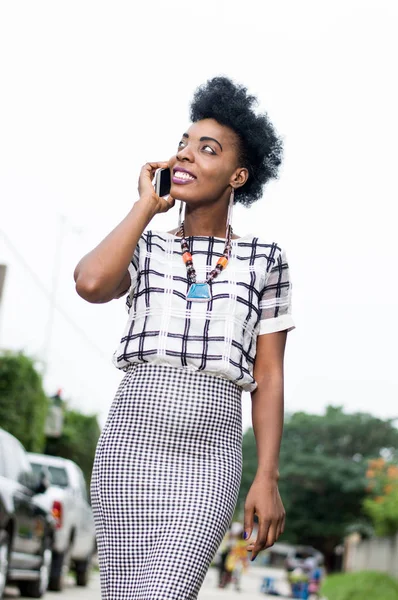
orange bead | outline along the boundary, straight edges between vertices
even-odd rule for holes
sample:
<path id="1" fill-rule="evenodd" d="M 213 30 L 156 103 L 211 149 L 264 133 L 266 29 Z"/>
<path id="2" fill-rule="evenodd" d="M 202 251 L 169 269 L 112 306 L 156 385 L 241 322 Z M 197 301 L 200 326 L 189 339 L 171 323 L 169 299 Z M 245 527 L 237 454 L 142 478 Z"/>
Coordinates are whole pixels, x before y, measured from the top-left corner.
<path id="1" fill-rule="evenodd" d="M 191 253 L 187 252 L 185 252 L 182 256 L 184 263 L 189 262 L 187 261 L 192 261 L 192 257 Z"/>
<path id="2" fill-rule="evenodd" d="M 218 259 L 217 264 L 221 265 L 224 269 L 226 267 L 228 263 L 228 259 L 224 256 Z"/>

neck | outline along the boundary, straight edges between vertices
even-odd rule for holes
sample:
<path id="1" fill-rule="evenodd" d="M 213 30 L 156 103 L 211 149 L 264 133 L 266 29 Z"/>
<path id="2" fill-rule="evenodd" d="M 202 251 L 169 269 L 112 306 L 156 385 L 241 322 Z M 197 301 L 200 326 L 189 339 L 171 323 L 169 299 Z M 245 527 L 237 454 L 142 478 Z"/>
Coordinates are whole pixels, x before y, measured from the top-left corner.
<path id="1" fill-rule="evenodd" d="M 218 205 L 204 206 L 198 206 L 194 207 L 186 205 L 185 209 L 184 228 L 186 236 L 211 236 L 225 238 L 227 221 L 228 207 L 225 203 L 219 203 Z"/>

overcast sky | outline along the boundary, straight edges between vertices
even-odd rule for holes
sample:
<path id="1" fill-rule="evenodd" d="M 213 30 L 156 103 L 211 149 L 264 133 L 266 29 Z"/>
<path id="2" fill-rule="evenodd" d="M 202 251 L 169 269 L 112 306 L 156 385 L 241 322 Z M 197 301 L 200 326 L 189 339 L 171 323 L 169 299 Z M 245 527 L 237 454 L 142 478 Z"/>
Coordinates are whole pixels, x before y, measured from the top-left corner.
<path id="1" fill-rule="evenodd" d="M 233 213 L 236 234 L 254 233 L 285 247 L 293 276 L 293 308 L 297 329 L 289 334 L 286 355 L 286 410 L 321 413 L 328 403 L 343 405 L 348 412 L 364 410 L 383 417 L 398 416 L 397 333 L 397 183 L 398 97 L 396 75 L 398 4 L 395 0 L 237 1 L 164 2 L 2 0 L 0 7 L 0 261 L 9 265 L 0 318 L 0 347 L 23 350 L 46 363 L 45 388 L 51 395 L 60 386 L 73 407 L 99 414 L 102 425 L 122 374 L 110 362 L 127 317 L 122 299 L 106 305 L 89 305 L 76 295 L 72 274 L 76 263 L 122 219 L 136 199 L 139 169 L 147 160 L 166 160 L 175 152 L 181 133 L 187 129 L 189 103 L 196 86 L 221 73 L 245 84 L 259 98 L 261 110 L 266 110 L 285 143 L 285 158 L 279 180 L 266 187 L 263 199 L 249 209 L 237 207 Z M 177 206 L 166 215 L 157 215 L 150 227 L 167 230 L 177 226 Z M 250 395 L 243 394 L 244 428 L 251 424 Z M 49 326 L 50 293 L 55 290 L 57 309 Z"/>

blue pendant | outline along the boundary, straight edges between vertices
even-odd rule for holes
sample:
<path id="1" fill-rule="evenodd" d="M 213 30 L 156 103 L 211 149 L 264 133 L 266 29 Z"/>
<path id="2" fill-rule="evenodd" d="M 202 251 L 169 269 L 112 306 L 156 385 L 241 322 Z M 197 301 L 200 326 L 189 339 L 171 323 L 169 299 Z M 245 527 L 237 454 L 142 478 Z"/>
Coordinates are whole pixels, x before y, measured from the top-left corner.
<path id="1" fill-rule="evenodd" d="M 209 283 L 205 282 L 199 283 L 192 283 L 189 288 L 187 295 L 187 300 L 194 302 L 209 302 L 211 299 L 211 294 L 210 287 Z"/>

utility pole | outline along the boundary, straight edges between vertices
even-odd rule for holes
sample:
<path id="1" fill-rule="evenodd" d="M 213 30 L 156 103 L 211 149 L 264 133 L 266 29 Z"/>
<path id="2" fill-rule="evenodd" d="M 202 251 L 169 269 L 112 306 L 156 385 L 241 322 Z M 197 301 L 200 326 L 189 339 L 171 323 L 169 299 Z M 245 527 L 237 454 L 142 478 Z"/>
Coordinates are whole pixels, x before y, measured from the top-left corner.
<path id="1" fill-rule="evenodd" d="M 1 328 L 2 300 L 4 286 L 7 268 L 8 267 L 4 264 L 0 264 L 0 328 Z"/>
<path id="2" fill-rule="evenodd" d="M 52 336 L 54 321 L 56 301 L 59 279 L 59 274 L 61 265 L 62 253 L 62 249 L 65 233 L 66 217 L 63 215 L 59 215 L 58 220 L 58 230 L 55 249 L 51 291 L 49 308 L 42 355 L 43 366 L 43 370 L 42 374 L 44 379 L 47 372 L 51 346 Z"/>
<path id="3" fill-rule="evenodd" d="M 65 236 L 68 231 L 72 232 L 78 235 L 82 234 L 82 229 L 72 226 L 65 215 L 58 215 L 58 229 L 55 247 L 51 290 L 50 293 L 50 299 L 47 323 L 45 331 L 42 353 L 42 375 L 44 379 L 48 370 L 48 365 L 50 360 L 51 346 L 57 298 L 59 279 L 62 263 L 62 255 Z"/>

